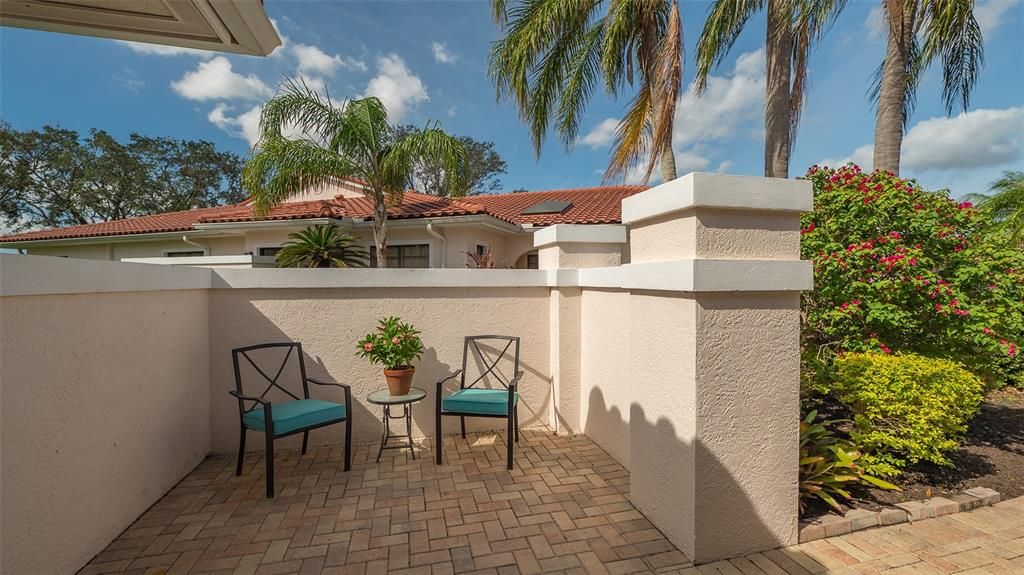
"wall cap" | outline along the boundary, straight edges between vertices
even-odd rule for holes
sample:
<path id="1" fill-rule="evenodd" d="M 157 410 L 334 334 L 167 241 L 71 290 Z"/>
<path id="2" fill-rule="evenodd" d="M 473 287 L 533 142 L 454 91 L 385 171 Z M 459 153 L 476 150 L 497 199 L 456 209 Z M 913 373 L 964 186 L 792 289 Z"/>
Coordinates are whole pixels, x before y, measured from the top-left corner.
<path id="1" fill-rule="evenodd" d="M 572 224 L 556 224 L 536 231 L 533 236 L 534 247 L 542 247 L 559 243 L 586 243 L 623 244 L 627 243 L 627 230 L 625 225 L 617 224 L 588 225 Z"/>
<path id="2" fill-rule="evenodd" d="M 14 254 L 0 254 L 0 296 L 7 296 L 130 292 L 209 289 L 213 283 L 211 269 L 128 263 L 110 261 Z"/>
<path id="3" fill-rule="evenodd" d="M 691 172 L 675 180 L 665 183 L 624 199 L 622 203 L 622 223 L 629 224 L 692 208 L 712 208 L 796 212 L 810 211 L 813 207 L 813 194 L 812 183 L 808 180 L 772 178 L 695 172 Z"/>

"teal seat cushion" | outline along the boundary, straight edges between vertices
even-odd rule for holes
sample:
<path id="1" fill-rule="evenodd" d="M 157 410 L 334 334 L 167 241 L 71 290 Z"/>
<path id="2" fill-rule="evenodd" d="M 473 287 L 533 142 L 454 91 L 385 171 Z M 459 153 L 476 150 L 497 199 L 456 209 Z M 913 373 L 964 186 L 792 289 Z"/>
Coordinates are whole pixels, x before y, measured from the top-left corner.
<path id="1" fill-rule="evenodd" d="M 487 389 L 468 388 L 458 390 L 442 400 L 442 412 L 455 412 L 491 415 L 508 415 L 508 391 L 504 389 Z M 515 406 L 518 402 L 519 394 L 517 391 L 513 400 Z"/>
<path id="2" fill-rule="evenodd" d="M 315 399 L 304 399 L 294 401 L 272 404 L 272 412 L 274 435 L 278 436 L 331 421 L 340 420 L 346 418 L 346 405 Z M 265 415 L 261 405 L 243 415 L 243 420 L 247 428 L 265 432 Z"/>

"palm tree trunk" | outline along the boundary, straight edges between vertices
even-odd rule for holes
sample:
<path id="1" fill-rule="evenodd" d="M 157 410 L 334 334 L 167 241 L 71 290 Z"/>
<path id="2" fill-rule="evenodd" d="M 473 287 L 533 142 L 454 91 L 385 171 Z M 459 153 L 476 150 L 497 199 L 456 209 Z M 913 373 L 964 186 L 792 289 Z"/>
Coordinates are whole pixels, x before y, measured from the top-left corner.
<path id="1" fill-rule="evenodd" d="M 792 37 L 789 0 L 769 0 L 767 11 L 766 58 L 765 145 L 765 177 L 788 178 L 791 142 L 790 120 Z"/>
<path id="2" fill-rule="evenodd" d="M 662 182 L 668 182 L 677 178 L 677 173 L 676 164 L 672 148 L 671 143 L 666 143 L 665 148 L 661 156 L 660 163 L 660 173 Z"/>
<path id="3" fill-rule="evenodd" d="M 898 176 L 900 167 L 900 156 L 905 120 L 904 102 L 906 95 L 908 72 L 908 63 L 914 31 L 915 5 L 907 5 L 902 2 L 890 1 L 888 8 L 889 22 L 886 54 L 883 64 L 874 137 L 873 169 L 889 171 Z"/>
<path id="4" fill-rule="evenodd" d="M 387 205 L 386 198 L 382 192 L 375 194 L 374 216 L 373 221 L 374 238 L 377 258 L 376 268 L 381 268 L 388 268 L 387 235 L 386 215 Z"/>

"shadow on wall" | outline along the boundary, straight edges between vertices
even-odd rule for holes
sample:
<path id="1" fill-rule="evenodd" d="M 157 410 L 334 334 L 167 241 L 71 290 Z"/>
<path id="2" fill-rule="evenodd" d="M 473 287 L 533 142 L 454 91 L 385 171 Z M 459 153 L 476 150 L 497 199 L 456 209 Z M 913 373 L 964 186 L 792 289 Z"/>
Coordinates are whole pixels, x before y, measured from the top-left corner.
<path id="1" fill-rule="evenodd" d="M 351 384 L 353 400 L 353 443 L 378 442 L 382 431 L 382 408 L 365 402 L 368 393 L 386 387 L 381 368 L 357 356 L 355 341 L 376 327 L 377 320 L 387 315 L 398 315 L 421 330 L 426 350 L 418 362 L 413 385 L 427 391 L 427 397 L 413 406 L 414 436 L 433 435 L 436 383 L 462 366 L 463 336 L 486 333 L 519 335 L 522 339 L 520 370 L 525 372 L 520 408 L 521 428 L 546 422 L 550 393 L 548 365 L 547 289 L 489 289 L 490 299 L 480 291 L 396 288 L 384 290 L 333 289 L 329 290 L 229 290 L 212 292 L 210 329 L 211 445 L 213 453 L 233 453 L 237 448 L 239 428 L 237 401 L 226 392 L 234 389 L 231 349 L 257 343 L 295 341 L 303 343 L 308 377 Z M 342 442 L 344 430 L 339 425 L 310 431 L 310 445 Z M 466 431 L 503 430 L 504 420 L 468 418 Z M 339 388 L 310 385 L 310 397 L 340 402 L 343 395 Z M 302 434 L 282 439 L 277 443 L 279 449 L 299 448 Z M 458 418 L 444 418 L 445 433 L 458 433 Z M 247 449 L 263 450 L 263 442 L 250 436 Z M 457 380 L 445 385 L 448 392 L 458 387 Z M 292 389 L 302 389 L 297 381 Z M 282 394 L 276 400 L 290 399 Z"/>
<path id="2" fill-rule="evenodd" d="M 626 436 L 630 444 L 631 462 L 620 462 L 630 470 L 630 501 L 640 511 L 675 545 L 695 563 L 705 563 L 793 544 L 796 530 L 797 502 L 794 497 L 791 510 L 766 517 L 749 492 L 734 476 L 733 472 L 699 441 L 689 442 L 683 439 L 679 431 L 665 418 L 649 421 L 642 407 L 633 402 L 627 422 L 617 407 L 607 408 L 602 390 L 595 388 L 590 392 L 588 425 L 605 425 L 604 435 Z M 758 445 L 751 445 L 749 457 L 757 457 Z"/>

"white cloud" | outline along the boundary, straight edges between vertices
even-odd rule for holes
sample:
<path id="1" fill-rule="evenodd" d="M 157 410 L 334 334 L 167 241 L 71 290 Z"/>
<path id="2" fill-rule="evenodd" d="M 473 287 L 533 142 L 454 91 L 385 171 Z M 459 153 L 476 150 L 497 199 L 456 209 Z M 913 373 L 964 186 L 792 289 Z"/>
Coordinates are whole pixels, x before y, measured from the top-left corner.
<path id="1" fill-rule="evenodd" d="M 120 40 L 115 40 L 138 54 L 164 56 L 171 56 L 188 55 L 197 56 L 206 59 L 217 55 L 217 53 L 213 51 L 173 46 L 162 45 Z"/>
<path id="2" fill-rule="evenodd" d="M 909 130 L 902 142 L 901 167 L 916 172 L 935 170 L 963 170 L 1004 165 L 1024 157 L 1024 107 L 1012 107 L 1004 109 L 982 109 L 965 112 L 953 117 L 939 116 L 920 121 Z M 821 165 L 837 166 L 851 161 L 866 169 L 872 169 L 873 146 L 868 144 L 859 147 L 850 155 L 841 159 L 827 159 L 820 161 Z"/>
<path id="3" fill-rule="evenodd" d="M 337 69 L 342 68 L 362 71 L 366 71 L 367 67 L 365 63 L 350 57 L 343 57 L 337 54 L 329 55 L 318 47 L 299 43 L 289 44 L 289 49 L 295 56 L 298 62 L 298 69 L 301 74 L 319 74 L 329 76 L 333 76 Z"/>
<path id="4" fill-rule="evenodd" d="M 208 115 L 208 120 L 222 130 L 232 136 L 245 139 L 250 145 L 254 145 L 258 141 L 260 116 L 262 107 L 257 105 L 236 116 L 229 116 L 228 113 L 234 109 L 221 102 Z"/>
<path id="5" fill-rule="evenodd" d="M 760 119 L 763 109 L 765 82 L 765 60 L 763 48 L 755 51 L 741 54 L 737 59 L 732 72 L 729 76 L 709 76 L 705 93 L 699 97 L 695 94 L 692 83 L 676 107 L 673 142 L 677 150 L 700 143 L 722 140 L 732 137 L 744 123 Z"/>
<path id="6" fill-rule="evenodd" d="M 729 172 L 733 166 L 733 162 L 728 160 L 723 160 L 725 161 L 720 162 L 717 168 L 716 167 L 716 172 L 721 173 L 729 173 Z"/>
<path id="7" fill-rule="evenodd" d="M 457 106 L 452 105 L 447 111 L 447 115 L 450 117 L 455 117 L 457 114 L 458 109 Z"/>
<path id="8" fill-rule="evenodd" d="M 1010 19 L 1004 18 L 1004 13 L 1022 0 L 987 0 L 987 1 L 976 4 L 974 10 L 974 14 L 984 36 L 988 34 Z"/>
<path id="9" fill-rule="evenodd" d="M 921 121 L 909 131 L 903 141 L 901 165 L 917 171 L 933 169 L 939 170 L 962 169 L 1001 165 L 1021 158 L 1024 141 L 1024 106 L 1004 109 L 980 109 L 966 112 L 950 118 L 936 117 Z"/>
<path id="10" fill-rule="evenodd" d="M 440 63 L 451 64 L 455 63 L 459 56 L 449 51 L 445 43 L 442 43 L 436 42 L 432 42 L 432 49 L 435 61 Z"/>
<path id="11" fill-rule="evenodd" d="M 388 111 L 389 119 L 393 122 L 399 121 L 408 111 L 424 101 L 430 101 L 426 88 L 421 80 L 409 70 L 404 61 L 394 53 L 378 58 L 378 74 L 368 82 L 363 96 L 375 96 L 381 99 Z"/>
<path id="12" fill-rule="evenodd" d="M 588 146 L 592 149 L 596 149 L 610 146 L 614 140 L 619 122 L 619 118 L 607 118 L 602 121 L 588 133 L 578 139 L 578 143 Z"/>
<path id="13" fill-rule="evenodd" d="M 711 162 L 711 160 L 703 155 L 693 151 L 676 152 L 676 171 L 678 175 L 684 175 L 691 172 L 700 171 L 706 171 Z"/>
<path id="14" fill-rule="evenodd" d="M 179 80 L 172 82 L 173 89 L 182 96 L 188 99 L 201 101 L 238 98 L 259 100 L 270 96 L 274 93 L 265 83 L 254 74 L 242 75 L 234 72 L 230 61 L 221 55 L 210 60 L 198 63 L 198 68 L 187 73 Z"/>

